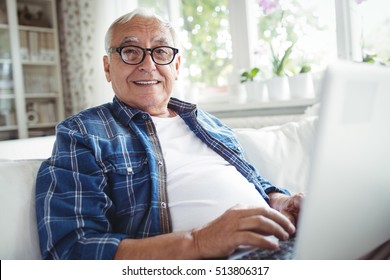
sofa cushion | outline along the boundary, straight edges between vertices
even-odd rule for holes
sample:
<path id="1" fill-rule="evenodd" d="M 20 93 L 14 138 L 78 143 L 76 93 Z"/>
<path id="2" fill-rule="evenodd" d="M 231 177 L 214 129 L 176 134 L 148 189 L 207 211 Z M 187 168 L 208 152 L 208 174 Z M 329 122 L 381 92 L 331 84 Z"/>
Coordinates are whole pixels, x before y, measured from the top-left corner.
<path id="1" fill-rule="evenodd" d="M 0 206 L 0 222 L 2 228 L 0 242 L 0 259 L 4 260 L 15 259 L 40 259 L 39 245 L 35 209 L 35 181 L 36 175 L 42 160 L 0 160 L 0 196 L 2 199 Z"/>
<path id="2" fill-rule="evenodd" d="M 38 137 L 22 139 L 8 140 L 0 141 L 0 159 L 11 159 L 15 160 L 20 159 L 36 159 L 40 158 L 45 159 L 50 157 L 53 147 L 55 140 L 55 136 L 45 136 L 41 137 Z"/>
<path id="3" fill-rule="evenodd" d="M 259 129 L 235 129 L 235 133 L 243 147 L 248 160 L 258 169 L 261 175 L 275 185 L 289 189 L 293 193 L 304 192 L 306 188 L 310 164 L 310 157 L 317 116 L 312 116 L 296 122 L 289 122 L 285 124 L 277 126 L 267 127 Z"/>

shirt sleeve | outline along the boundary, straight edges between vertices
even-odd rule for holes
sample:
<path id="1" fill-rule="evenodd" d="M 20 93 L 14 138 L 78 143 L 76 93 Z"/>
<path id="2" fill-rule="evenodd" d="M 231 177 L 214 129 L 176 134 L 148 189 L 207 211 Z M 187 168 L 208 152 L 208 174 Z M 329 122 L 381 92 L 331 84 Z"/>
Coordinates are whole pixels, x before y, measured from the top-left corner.
<path id="1" fill-rule="evenodd" d="M 285 188 L 273 185 L 272 183 L 260 175 L 259 171 L 250 163 L 245 159 L 245 155 L 243 154 L 244 159 L 256 175 L 258 183 L 259 182 L 264 193 L 260 192 L 265 200 L 268 202 L 270 201 L 268 194 L 273 192 L 277 192 L 282 193 L 287 195 L 291 195 L 291 193 Z"/>
<path id="2" fill-rule="evenodd" d="M 114 234 L 110 219 L 114 207 L 107 193 L 107 181 L 102 170 L 96 161 L 88 138 L 75 129 L 71 129 L 60 124 L 57 128 L 56 142 L 51 158 L 43 162 L 38 173 L 36 184 L 36 210 L 41 253 L 43 259 L 113 259 L 120 241 L 128 236 L 124 234 Z"/>

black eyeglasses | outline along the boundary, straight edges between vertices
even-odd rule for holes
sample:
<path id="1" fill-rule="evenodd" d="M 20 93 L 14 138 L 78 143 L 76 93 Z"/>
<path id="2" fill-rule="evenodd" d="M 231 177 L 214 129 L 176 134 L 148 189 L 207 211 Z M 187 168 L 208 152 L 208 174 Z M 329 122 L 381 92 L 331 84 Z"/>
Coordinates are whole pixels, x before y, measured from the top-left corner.
<path id="1" fill-rule="evenodd" d="M 136 65 L 141 63 L 145 58 L 147 51 L 150 52 L 153 62 L 158 65 L 165 65 L 169 64 L 173 61 L 175 56 L 179 51 L 178 49 L 172 47 L 166 46 L 161 46 L 153 48 L 144 48 L 136 46 L 122 46 L 124 47 L 110 48 L 108 50 L 109 53 L 118 52 L 123 62 L 130 65 Z"/>

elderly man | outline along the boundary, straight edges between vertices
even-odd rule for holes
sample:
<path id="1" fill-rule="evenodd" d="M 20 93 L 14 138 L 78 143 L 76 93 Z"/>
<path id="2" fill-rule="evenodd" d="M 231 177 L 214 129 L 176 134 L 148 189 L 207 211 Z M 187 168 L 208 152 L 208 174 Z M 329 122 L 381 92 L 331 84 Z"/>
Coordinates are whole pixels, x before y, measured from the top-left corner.
<path id="1" fill-rule="evenodd" d="M 279 245 L 266 237 L 272 235 L 281 240 L 286 240 L 294 233 L 302 197 L 298 195 L 290 196 L 288 191 L 276 187 L 261 177 L 253 167 L 244 159 L 242 151 L 232 131 L 217 119 L 193 105 L 171 97 L 173 85 L 179 74 L 180 58 L 175 32 L 170 24 L 144 10 L 136 10 L 117 19 L 110 27 L 106 35 L 107 54 L 103 59 L 106 78 L 112 85 L 115 95 L 113 102 L 85 110 L 67 119 L 58 125 L 55 145 L 52 156 L 41 165 L 37 180 L 36 203 L 41 252 L 44 259 L 194 259 L 227 257 L 240 245 L 250 245 L 275 250 Z"/>

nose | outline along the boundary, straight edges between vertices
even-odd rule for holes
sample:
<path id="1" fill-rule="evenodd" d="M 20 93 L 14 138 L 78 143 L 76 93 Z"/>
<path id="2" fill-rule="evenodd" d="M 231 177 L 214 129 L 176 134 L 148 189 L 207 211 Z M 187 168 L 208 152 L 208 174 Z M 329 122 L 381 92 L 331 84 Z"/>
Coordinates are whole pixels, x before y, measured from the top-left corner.
<path id="1" fill-rule="evenodd" d="M 139 70 L 142 71 L 149 72 L 149 73 L 155 70 L 156 68 L 156 66 L 153 60 L 151 55 L 151 51 L 150 50 L 146 50 L 145 58 L 144 59 L 139 66 Z"/>

